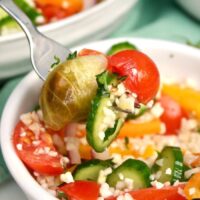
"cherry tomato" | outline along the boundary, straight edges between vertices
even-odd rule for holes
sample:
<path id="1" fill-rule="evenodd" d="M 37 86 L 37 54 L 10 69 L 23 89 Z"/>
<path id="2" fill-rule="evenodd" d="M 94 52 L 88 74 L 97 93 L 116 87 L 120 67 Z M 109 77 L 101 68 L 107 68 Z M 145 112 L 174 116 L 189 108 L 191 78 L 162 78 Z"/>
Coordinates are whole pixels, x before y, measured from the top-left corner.
<path id="1" fill-rule="evenodd" d="M 36 0 L 36 4 L 38 8 L 40 8 L 43 14 L 47 20 L 47 22 L 52 20 L 53 19 L 61 19 L 79 12 L 82 10 L 83 6 L 83 0 L 56 0 L 52 1 L 48 0 Z"/>
<path id="2" fill-rule="evenodd" d="M 181 125 L 181 121 L 183 118 L 187 118 L 187 114 L 179 104 L 169 96 L 166 95 L 162 95 L 160 101 L 161 105 L 164 109 L 164 112 L 161 117 L 161 121 L 165 124 L 166 128 L 166 134 L 176 134 L 178 130 L 179 130 Z"/>
<path id="3" fill-rule="evenodd" d="M 69 199 L 70 200 L 96 200 L 98 198 L 99 194 L 99 190 L 100 186 L 95 182 L 89 181 L 75 181 L 75 182 L 67 184 L 66 184 L 63 186 L 59 187 L 58 191 L 59 190 L 63 191 Z"/>
<path id="4" fill-rule="evenodd" d="M 85 48 L 81 50 L 78 54 L 78 56 L 85 56 L 92 55 L 96 55 L 103 54 L 101 52 L 94 50 Z"/>
<path id="5" fill-rule="evenodd" d="M 159 72 L 155 64 L 148 56 L 141 52 L 134 50 L 126 50 L 119 52 L 111 56 L 109 60 L 109 65 L 108 69 L 122 76 L 128 76 L 125 80 L 125 86 L 131 91 L 137 94 L 139 102 L 144 103 L 144 104 L 153 99 L 155 96 L 159 88 L 160 80 Z"/>
<path id="6" fill-rule="evenodd" d="M 179 186 L 172 186 L 159 189 L 154 188 L 150 188 L 138 190 L 130 192 L 129 193 L 134 199 L 135 200 L 186 200 L 186 198 L 182 196 L 182 195 L 178 193 L 178 188 L 183 188 L 183 185 Z M 106 200 L 115 200 L 118 198 L 116 197 L 111 197 Z"/>
<path id="7" fill-rule="evenodd" d="M 28 168 L 41 174 L 53 175 L 57 175 L 61 174 L 64 170 L 63 166 L 61 164 L 61 154 L 60 156 L 53 145 L 52 139 L 49 133 L 43 132 L 40 133 L 38 138 L 36 138 L 36 135 L 30 130 L 21 122 L 19 122 L 16 126 L 14 133 L 13 140 L 14 146 L 18 155 L 23 162 L 28 166 Z M 37 153 L 35 152 L 39 149 L 45 149 L 45 148 L 49 150 L 57 153 L 57 155 L 53 156 L 52 156 L 47 153 Z"/>

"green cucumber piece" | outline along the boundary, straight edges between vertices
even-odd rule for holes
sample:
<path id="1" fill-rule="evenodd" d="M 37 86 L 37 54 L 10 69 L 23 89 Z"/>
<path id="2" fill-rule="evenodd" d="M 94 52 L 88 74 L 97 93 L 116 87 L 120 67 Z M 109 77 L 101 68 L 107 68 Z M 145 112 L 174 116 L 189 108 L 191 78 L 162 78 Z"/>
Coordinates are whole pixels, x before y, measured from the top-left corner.
<path id="1" fill-rule="evenodd" d="M 4 10 L 0 8 L 0 20 L 9 16 Z"/>
<path id="2" fill-rule="evenodd" d="M 133 189 L 138 189 L 150 187 L 150 170 L 148 166 L 142 161 L 133 159 L 128 159 L 115 169 L 113 171 L 107 178 L 107 182 L 111 187 L 115 187 L 119 181 L 121 181 L 119 177 L 119 174 L 122 174 L 124 178 L 127 178 L 133 180 Z"/>
<path id="3" fill-rule="evenodd" d="M 3 33 L 5 29 L 6 32 L 6 29 L 19 29 L 19 27 L 17 23 L 2 9 L 0 9 L 0 32 Z M 7 32 L 9 32 L 8 30 Z"/>
<path id="4" fill-rule="evenodd" d="M 0 32 L 2 35 L 6 35 L 4 34 L 15 32 L 20 30 L 20 26 L 9 16 L 5 18 L 4 17 L 1 21 L 0 19 Z"/>
<path id="5" fill-rule="evenodd" d="M 127 42 L 121 42 L 114 45 L 108 50 L 107 55 L 112 55 L 124 50 L 137 50 L 137 47 L 134 45 L 126 41 Z"/>
<path id="6" fill-rule="evenodd" d="M 10 16 L 6 16 L 6 17 L 0 19 L 0 27 L 2 27 L 6 25 L 7 24 L 8 24 L 13 21 L 11 17 Z"/>
<path id="7" fill-rule="evenodd" d="M 37 24 L 37 19 L 36 21 L 37 17 L 42 16 L 40 12 L 34 7 L 33 7 L 29 4 L 25 1 L 27 0 L 14 0 L 14 1 L 19 7 L 31 20 L 34 24 Z"/>
<path id="8" fill-rule="evenodd" d="M 112 160 L 104 160 L 94 159 L 85 162 L 77 166 L 74 172 L 73 173 L 74 180 L 84 180 L 93 181 L 97 181 L 99 174 L 100 171 L 112 166 Z"/>
<path id="9" fill-rule="evenodd" d="M 178 180 L 179 181 L 182 179 L 184 171 L 183 156 L 183 155 L 180 148 L 179 147 L 167 146 L 161 151 L 161 152 L 157 160 L 163 159 L 163 161 L 162 166 L 159 166 L 155 161 L 155 163 L 152 168 L 152 170 L 155 174 L 156 173 L 160 172 L 161 174 L 159 178 L 157 179 L 158 181 L 163 183 L 165 182 L 169 182 L 172 184 Z M 170 172 L 172 173 L 166 174 L 166 170 L 172 171 Z"/>
<path id="10" fill-rule="evenodd" d="M 99 136 L 100 129 L 102 124 L 104 120 L 104 113 L 103 111 L 104 107 L 107 107 L 107 105 L 110 100 L 109 96 L 105 94 L 106 95 L 102 95 L 101 93 L 99 94 L 97 94 L 97 95 L 92 102 L 92 106 L 88 119 L 86 126 L 87 134 L 87 140 L 88 142 L 93 148 L 96 152 L 103 152 L 106 148 L 106 147 L 110 145 L 110 144 L 116 137 L 123 123 L 123 121 L 122 119 L 118 119 L 115 123 L 114 127 L 112 128 L 108 128 L 105 132 L 105 138 L 102 140 Z"/>
<path id="11" fill-rule="evenodd" d="M 114 127 L 112 128 L 108 128 L 102 131 L 105 133 L 105 136 L 102 140 L 99 135 L 101 131 L 102 133 L 101 126 L 104 122 L 105 117 L 106 117 L 104 113 L 104 108 L 106 108 L 111 101 L 110 98 L 110 94 L 108 89 L 108 85 L 113 85 L 115 86 L 121 82 L 123 77 L 118 77 L 118 75 L 106 71 L 96 76 L 97 77 L 98 89 L 95 97 L 92 102 L 91 108 L 86 125 L 87 135 L 86 135 L 88 143 L 91 145 L 96 152 L 103 152 L 111 143 L 116 137 L 118 134 L 120 129 L 124 122 L 124 118 L 116 118 L 114 123 Z M 115 107 L 112 105 L 108 107 L 111 109 L 116 114 L 118 112 Z"/>

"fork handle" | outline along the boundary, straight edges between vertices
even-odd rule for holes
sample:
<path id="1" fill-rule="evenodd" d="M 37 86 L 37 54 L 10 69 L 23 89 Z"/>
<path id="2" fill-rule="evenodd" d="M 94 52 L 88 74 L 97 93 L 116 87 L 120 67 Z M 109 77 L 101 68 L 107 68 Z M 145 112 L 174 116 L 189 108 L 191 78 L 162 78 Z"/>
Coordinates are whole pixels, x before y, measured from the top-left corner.
<path id="1" fill-rule="evenodd" d="M 34 39 L 39 33 L 35 27 L 34 26 L 30 19 L 25 15 L 21 9 L 19 9 L 13 1 L 14 0 L 0 0 L 0 7 L 2 7 L 6 12 L 12 16 L 21 27 L 24 31 L 26 35 L 27 36 L 30 43 L 32 44 L 32 40 L 34 40 Z"/>

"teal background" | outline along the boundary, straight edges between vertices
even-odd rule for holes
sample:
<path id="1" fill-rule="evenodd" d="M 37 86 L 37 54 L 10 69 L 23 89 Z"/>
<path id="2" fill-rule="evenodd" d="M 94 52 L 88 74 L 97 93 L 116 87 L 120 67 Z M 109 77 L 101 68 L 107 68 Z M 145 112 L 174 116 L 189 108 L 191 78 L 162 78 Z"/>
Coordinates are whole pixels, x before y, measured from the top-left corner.
<path id="1" fill-rule="evenodd" d="M 200 41 L 200 22 L 196 20 L 188 15 L 172 0 L 139 0 L 137 4 L 131 11 L 128 15 L 127 18 L 119 29 L 109 36 L 109 38 L 126 36 L 137 37 L 154 38 L 174 41 L 184 43 L 188 41 L 192 42 L 194 45 Z M 1 115 L 2 111 L 8 97 L 12 91 L 19 82 L 23 76 L 19 76 L 19 77 L 4 81 L 0 86 L 0 117 Z M 0 153 L 0 183 L 9 178 L 10 176 L 3 160 L 1 152 Z M 122 0 L 125 2 L 127 0 Z"/>

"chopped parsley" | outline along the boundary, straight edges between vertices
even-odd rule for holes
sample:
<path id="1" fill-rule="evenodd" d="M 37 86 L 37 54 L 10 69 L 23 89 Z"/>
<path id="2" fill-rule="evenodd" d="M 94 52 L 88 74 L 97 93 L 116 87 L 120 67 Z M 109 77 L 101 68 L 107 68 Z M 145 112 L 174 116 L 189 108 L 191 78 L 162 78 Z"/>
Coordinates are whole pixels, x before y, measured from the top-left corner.
<path id="1" fill-rule="evenodd" d="M 40 110 L 40 105 L 38 103 L 36 106 L 35 104 L 34 111 L 36 111 Z"/>
<path id="2" fill-rule="evenodd" d="M 69 54 L 67 58 L 67 60 L 71 60 L 77 57 L 77 51 L 74 52 Z"/>
<path id="3" fill-rule="evenodd" d="M 64 192 L 59 190 L 57 192 L 57 198 L 63 200 L 68 200 L 68 198 Z"/>
<path id="4" fill-rule="evenodd" d="M 124 139 L 125 145 L 128 150 L 129 141 L 129 138 L 126 136 Z"/>
<path id="5" fill-rule="evenodd" d="M 55 62 L 51 65 L 51 68 L 53 68 L 59 64 L 60 64 L 61 61 L 60 58 L 59 58 L 56 56 L 54 56 L 54 58 Z"/>

